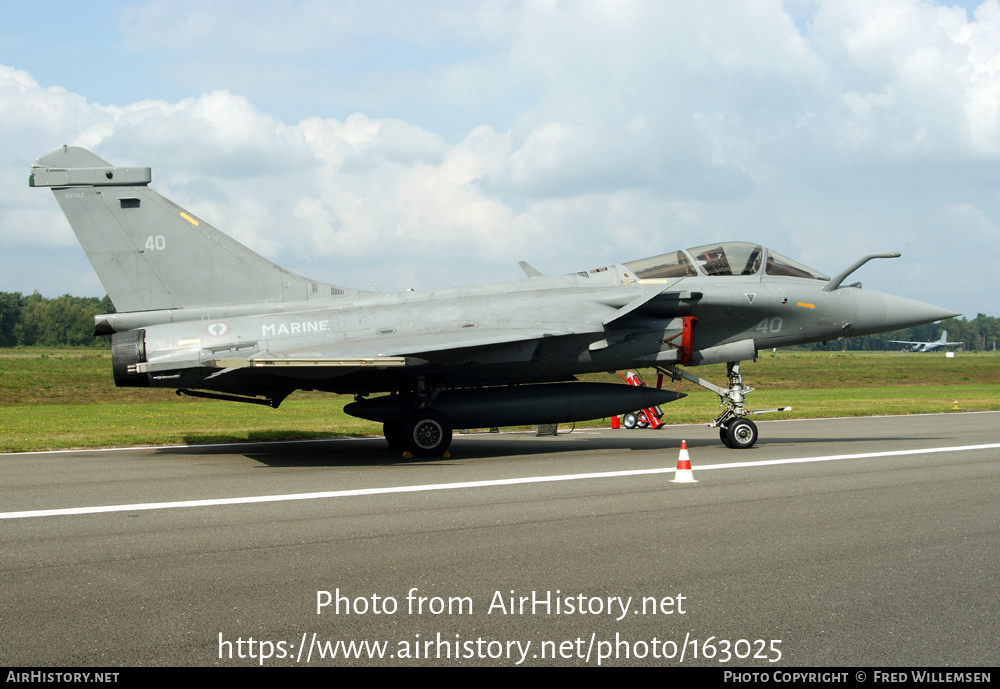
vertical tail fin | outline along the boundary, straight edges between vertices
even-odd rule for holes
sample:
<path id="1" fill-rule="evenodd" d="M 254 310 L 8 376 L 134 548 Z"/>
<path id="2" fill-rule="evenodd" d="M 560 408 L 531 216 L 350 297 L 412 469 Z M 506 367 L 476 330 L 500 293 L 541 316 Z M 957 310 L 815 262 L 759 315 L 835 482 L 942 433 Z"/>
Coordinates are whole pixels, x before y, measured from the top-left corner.
<path id="1" fill-rule="evenodd" d="M 39 159 L 29 179 L 29 186 L 51 188 L 117 311 L 139 311 L 329 298 L 359 292 L 311 281 L 282 269 L 150 189 L 151 168 L 117 168 L 82 148 L 64 147 Z"/>

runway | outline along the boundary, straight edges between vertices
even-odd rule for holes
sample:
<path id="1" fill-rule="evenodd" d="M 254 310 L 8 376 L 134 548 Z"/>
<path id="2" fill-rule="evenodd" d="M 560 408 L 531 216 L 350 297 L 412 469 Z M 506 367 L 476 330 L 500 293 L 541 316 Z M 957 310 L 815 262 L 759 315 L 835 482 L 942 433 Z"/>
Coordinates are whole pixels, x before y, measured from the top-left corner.
<path id="1" fill-rule="evenodd" d="M 590 430 L 539 439 L 529 434 L 457 434 L 449 460 L 403 461 L 381 439 L 0 455 L 0 662 L 7 666 L 260 665 L 650 665 L 773 668 L 810 665 L 890 666 L 995 665 L 998 645 L 1000 445 L 998 412 L 760 423 L 761 440 L 751 451 L 728 451 L 705 425 L 658 430 Z M 697 484 L 671 483 L 681 438 L 687 439 Z"/>

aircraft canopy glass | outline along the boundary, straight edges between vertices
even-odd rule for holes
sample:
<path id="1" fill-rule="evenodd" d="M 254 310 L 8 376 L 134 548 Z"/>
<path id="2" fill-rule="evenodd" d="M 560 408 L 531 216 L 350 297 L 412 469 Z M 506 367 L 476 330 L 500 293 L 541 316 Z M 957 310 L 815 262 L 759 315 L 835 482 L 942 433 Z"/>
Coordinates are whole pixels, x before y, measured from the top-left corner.
<path id="1" fill-rule="evenodd" d="M 755 275 L 760 269 L 764 252 L 762 246 L 744 242 L 727 242 L 687 249 L 623 264 L 641 280 L 688 277 L 694 277 L 700 273 L 712 276 L 735 275 Z"/>
<path id="2" fill-rule="evenodd" d="M 762 246 L 744 242 L 726 242 L 702 246 L 630 262 L 623 264 L 641 280 L 650 280 L 670 278 L 693 277 L 699 274 L 711 276 L 749 276 L 759 274 L 762 268 L 767 275 L 826 280 L 830 278 L 779 254 L 765 250 Z"/>
<path id="3" fill-rule="evenodd" d="M 623 264 L 640 279 L 655 279 L 689 277 L 693 277 L 698 274 L 690 260 L 682 250 L 674 252 Z"/>
<path id="4" fill-rule="evenodd" d="M 766 275 L 796 277 L 829 281 L 830 277 L 822 274 L 799 263 L 769 250 L 765 270 Z"/>
<path id="5" fill-rule="evenodd" d="M 688 249 L 688 253 L 693 256 L 696 262 L 704 273 L 711 276 L 745 275 L 754 275 L 759 271 L 763 256 L 763 248 L 759 245 L 740 242 L 732 242 L 704 246 Z"/>

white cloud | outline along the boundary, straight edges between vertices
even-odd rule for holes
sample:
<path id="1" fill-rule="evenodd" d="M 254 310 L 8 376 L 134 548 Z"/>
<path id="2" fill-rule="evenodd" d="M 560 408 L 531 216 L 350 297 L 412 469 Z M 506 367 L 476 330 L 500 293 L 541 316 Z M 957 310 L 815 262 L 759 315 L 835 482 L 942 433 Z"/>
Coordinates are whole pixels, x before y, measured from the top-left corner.
<path id="1" fill-rule="evenodd" d="M 1000 10 L 997 0 L 989 0 L 981 5 L 970 22 L 962 8 L 937 6 L 914 0 L 888 0 L 878 3 L 847 0 L 836 3 L 823 3 L 815 16 L 813 29 L 832 64 L 842 56 L 846 63 L 840 65 L 838 81 L 844 84 L 846 115 L 842 123 L 843 138 L 850 146 L 859 142 L 856 132 L 866 131 L 865 141 L 905 158 L 971 156 L 1000 156 L 1000 129 L 997 120 L 1000 89 Z"/>
<path id="2" fill-rule="evenodd" d="M 145 101 L 114 109 L 113 130 L 108 132 L 106 139 L 90 145 L 101 145 L 111 156 L 130 158 L 138 151 L 151 149 L 159 153 L 157 160 L 187 168 L 192 172 L 233 177 L 274 173 L 315 163 L 315 159 L 299 130 L 257 110 L 244 98 L 225 91 L 217 91 L 174 103 L 159 101 Z"/>

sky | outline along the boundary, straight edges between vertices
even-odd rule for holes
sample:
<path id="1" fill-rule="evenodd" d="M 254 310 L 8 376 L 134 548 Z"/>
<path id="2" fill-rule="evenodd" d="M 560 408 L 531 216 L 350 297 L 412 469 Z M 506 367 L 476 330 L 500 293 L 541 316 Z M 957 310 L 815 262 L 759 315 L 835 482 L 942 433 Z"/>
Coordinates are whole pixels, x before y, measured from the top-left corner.
<path id="1" fill-rule="evenodd" d="M 418 290 L 521 279 L 520 259 L 549 276 L 589 269 L 717 241 L 755 241 L 832 276 L 870 251 L 899 251 L 902 259 L 872 261 L 851 277 L 864 285 L 965 313 L 1000 315 L 994 285 L 1000 270 L 1000 1 L 862 0 L 635 1 L 203 0 L 32 3 L 0 1 L 0 291 L 101 297 L 105 293 L 49 191 L 26 186 L 31 163 L 64 144 L 84 146 L 113 164 L 151 166 L 154 189 L 283 267 L 323 282 L 376 291 Z"/>

